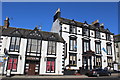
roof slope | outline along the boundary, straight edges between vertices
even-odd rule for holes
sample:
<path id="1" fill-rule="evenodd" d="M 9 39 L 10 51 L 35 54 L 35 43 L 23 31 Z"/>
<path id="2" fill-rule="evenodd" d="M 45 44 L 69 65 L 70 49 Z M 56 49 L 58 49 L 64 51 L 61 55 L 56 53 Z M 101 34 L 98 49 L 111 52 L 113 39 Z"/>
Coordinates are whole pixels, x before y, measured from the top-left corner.
<path id="1" fill-rule="evenodd" d="M 106 29 L 105 30 L 104 26 L 100 26 L 100 22 L 99 24 L 98 22 L 99 26 L 97 26 L 93 24 L 87 24 L 86 20 L 84 23 L 73 20 L 60 17 L 57 19 L 61 22 L 59 23 L 62 23 L 70 25 L 75 25 L 75 26 L 84 28 L 85 27 L 84 24 L 85 24 L 89 25 L 86 27 L 92 30 L 100 30 L 98 31 L 111 34 L 115 34 L 111 32 L 110 32 L 108 28 Z"/>
<path id="2" fill-rule="evenodd" d="M 2 28 L 2 35 L 5 36 L 15 36 L 12 34 L 14 31 L 18 31 L 20 33 L 20 37 L 27 38 L 28 38 L 28 36 L 31 32 L 38 31 L 42 37 L 42 40 L 49 40 L 49 37 L 54 36 L 55 37 L 55 41 L 62 42 L 64 42 L 63 38 L 58 35 L 60 34 L 56 33 L 43 31 L 38 30 L 40 29 L 33 29 L 35 30 L 21 28 L 9 27 L 7 28 Z M 2 27 L 1 25 L 0 27 Z M 34 36 L 34 35 L 33 34 L 33 36 Z"/>

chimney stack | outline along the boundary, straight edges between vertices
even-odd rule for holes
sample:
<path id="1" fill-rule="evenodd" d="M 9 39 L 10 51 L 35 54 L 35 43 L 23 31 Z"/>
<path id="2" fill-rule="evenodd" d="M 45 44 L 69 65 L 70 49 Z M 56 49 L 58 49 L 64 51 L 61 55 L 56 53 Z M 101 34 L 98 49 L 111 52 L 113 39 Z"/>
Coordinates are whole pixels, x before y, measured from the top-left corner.
<path id="1" fill-rule="evenodd" d="M 91 23 L 97 27 L 99 27 L 100 26 L 99 21 L 100 20 L 97 20 Z"/>
<path id="2" fill-rule="evenodd" d="M 103 23 L 99 25 L 101 26 L 99 27 L 104 28 L 104 24 Z"/>
<path id="3" fill-rule="evenodd" d="M 58 8 L 54 16 L 53 22 L 58 18 L 61 16 L 60 8 Z"/>
<path id="4" fill-rule="evenodd" d="M 8 28 L 10 24 L 9 22 L 9 18 L 7 16 L 5 21 L 4 19 L 4 28 Z"/>

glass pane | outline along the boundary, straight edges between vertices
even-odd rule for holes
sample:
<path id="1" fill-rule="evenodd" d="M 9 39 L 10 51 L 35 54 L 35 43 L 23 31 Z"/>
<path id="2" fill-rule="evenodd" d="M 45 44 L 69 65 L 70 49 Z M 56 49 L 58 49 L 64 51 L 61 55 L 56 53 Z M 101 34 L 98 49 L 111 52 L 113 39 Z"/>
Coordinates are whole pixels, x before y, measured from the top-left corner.
<path id="1" fill-rule="evenodd" d="M 31 51 L 32 52 L 36 52 L 37 50 L 37 40 L 33 39 L 32 40 Z"/>
<path id="2" fill-rule="evenodd" d="M 54 71 L 54 66 L 55 68 L 54 63 L 54 61 L 51 62 L 52 70 L 50 71 Z"/>
<path id="3" fill-rule="evenodd" d="M 55 54 L 55 48 L 56 50 L 55 42 L 53 42 L 52 50 L 52 54 Z"/>
<path id="4" fill-rule="evenodd" d="M 11 43 L 15 43 L 15 38 L 17 37 L 12 37 L 12 39 Z"/>
<path id="5" fill-rule="evenodd" d="M 47 71 L 50 71 L 50 61 L 47 61 Z"/>
<path id="6" fill-rule="evenodd" d="M 37 52 L 40 53 L 40 52 L 41 40 L 38 40 L 38 44 L 37 47 L 38 45 Z"/>
<path id="7" fill-rule="evenodd" d="M 73 40 L 70 40 L 70 50 L 73 50 Z"/>
<path id="8" fill-rule="evenodd" d="M 11 43 L 10 50 L 13 51 L 14 51 L 14 47 L 15 47 L 13 43 Z"/>

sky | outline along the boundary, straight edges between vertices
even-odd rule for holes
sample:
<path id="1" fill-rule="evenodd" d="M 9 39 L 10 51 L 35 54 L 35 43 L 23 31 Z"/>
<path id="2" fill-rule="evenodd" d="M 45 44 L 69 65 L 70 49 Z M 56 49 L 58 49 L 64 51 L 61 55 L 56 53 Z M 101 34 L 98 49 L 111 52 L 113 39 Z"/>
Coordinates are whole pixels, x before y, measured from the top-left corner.
<path id="1" fill-rule="evenodd" d="M 2 5 L 2 26 L 4 23 L 4 19 L 5 21 L 6 16 L 10 18 L 10 26 L 13 27 L 21 28 L 32 29 L 38 25 L 42 26 L 42 30 L 45 31 L 50 31 L 53 23 L 53 17 L 57 9 L 60 8 L 61 10 L 61 17 L 69 19 L 74 19 L 75 21 L 82 22 L 87 21 L 89 25 L 90 24 L 94 21 L 98 19 L 100 23 L 104 23 L 105 28 L 108 28 L 112 33 L 117 34 L 118 34 L 118 3 L 116 2 L 3 2 Z"/>

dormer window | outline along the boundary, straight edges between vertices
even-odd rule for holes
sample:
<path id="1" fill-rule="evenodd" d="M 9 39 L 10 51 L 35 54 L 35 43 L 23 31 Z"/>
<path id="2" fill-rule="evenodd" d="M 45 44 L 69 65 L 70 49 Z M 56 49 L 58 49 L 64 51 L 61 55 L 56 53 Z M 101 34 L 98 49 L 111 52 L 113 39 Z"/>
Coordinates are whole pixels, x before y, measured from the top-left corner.
<path id="1" fill-rule="evenodd" d="M 72 25 L 70 27 L 70 33 L 73 34 L 77 33 L 77 27 Z"/>
<path id="2" fill-rule="evenodd" d="M 48 47 L 47 54 L 50 55 L 56 55 L 56 40 L 55 42 L 56 38 L 53 34 L 52 36 L 48 38 L 49 42 L 48 40 Z"/>
<path id="3" fill-rule="evenodd" d="M 98 31 L 96 31 L 96 38 L 100 38 L 100 32 Z"/>
<path id="4" fill-rule="evenodd" d="M 111 40 L 111 38 L 110 34 L 106 34 L 106 40 Z"/>
<path id="5" fill-rule="evenodd" d="M 10 45 L 9 50 L 12 51 L 18 52 L 20 47 L 20 37 L 11 37 Z"/>
<path id="6" fill-rule="evenodd" d="M 48 44 L 48 54 L 51 55 L 55 55 L 56 53 L 56 42 L 54 41 L 49 41 Z"/>
<path id="7" fill-rule="evenodd" d="M 83 35 L 85 36 L 89 36 L 89 29 L 85 28 L 83 28 Z"/>

